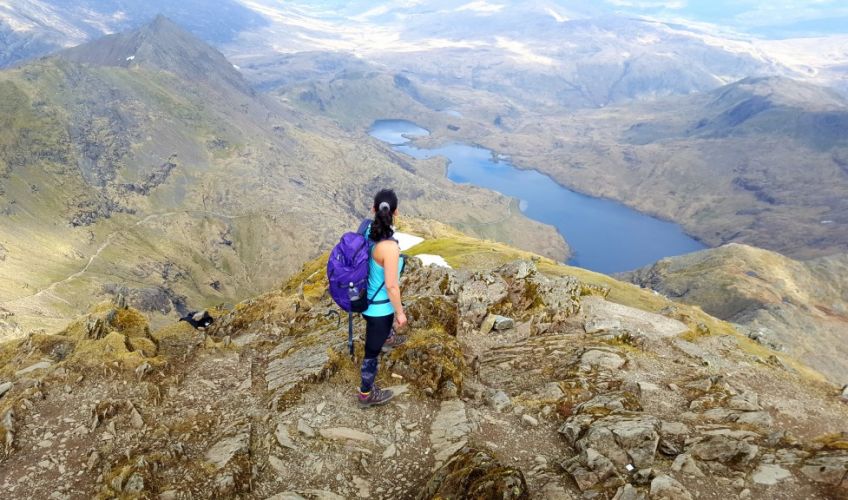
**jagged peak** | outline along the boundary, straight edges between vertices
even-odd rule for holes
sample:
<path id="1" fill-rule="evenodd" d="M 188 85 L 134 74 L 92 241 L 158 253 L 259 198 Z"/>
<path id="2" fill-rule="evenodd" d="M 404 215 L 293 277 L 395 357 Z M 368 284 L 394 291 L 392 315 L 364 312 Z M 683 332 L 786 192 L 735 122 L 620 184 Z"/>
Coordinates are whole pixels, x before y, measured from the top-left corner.
<path id="1" fill-rule="evenodd" d="M 107 36 L 91 42 L 59 52 L 55 57 L 72 62 L 97 66 L 153 68 L 170 72 L 193 82 L 204 82 L 231 87 L 241 92 L 248 93 L 252 92 L 249 86 L 231 63 L 216 49 L 184 29 L 164 15 L 159 14 L 149 23 L 137 29 Z"/>

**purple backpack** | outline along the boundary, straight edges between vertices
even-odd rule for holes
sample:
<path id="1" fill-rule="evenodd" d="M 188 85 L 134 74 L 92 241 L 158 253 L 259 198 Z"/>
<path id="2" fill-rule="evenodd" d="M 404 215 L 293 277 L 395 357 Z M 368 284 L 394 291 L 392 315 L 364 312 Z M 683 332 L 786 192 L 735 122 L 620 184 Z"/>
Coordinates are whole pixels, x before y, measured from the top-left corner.
<path id="1" fill-rule="evenodd" d="M 330 295 L 340 308 L 348 312 L 349 339 L 349 349 L 353 357 L 353 313 L 361 313 L 368 309 L 369 303 L 367 295 L 369 264 L 371 244 L 365 235 L 372 221 L 364 220 L 356 232 L 345 233 L 330 254 L 327 265 L 327 273 Z"/>

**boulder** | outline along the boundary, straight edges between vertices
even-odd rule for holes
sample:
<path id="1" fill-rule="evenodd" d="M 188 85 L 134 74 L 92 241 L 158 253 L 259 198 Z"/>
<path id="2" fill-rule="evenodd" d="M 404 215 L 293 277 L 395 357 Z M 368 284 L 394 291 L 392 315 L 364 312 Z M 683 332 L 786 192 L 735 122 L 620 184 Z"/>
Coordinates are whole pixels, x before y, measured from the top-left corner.
<path id="1" fill-rule="evenodd" d="M 644 500 L 646 497 L 645 493 L 642 492 L 633 486 L 629 484 L 625 484 L 623 487 L 619 488 L 612 500 Z"/>
<path id="2" fill-rule="evenodd" d="M 689 454 L 684 453 L 677 456 L 671 466 L 671 470 L 677 472 L 682 472 L 693 476 L 704 477 L 704 473 L 700 469 L 697 464 L 696 460 L 692 458 Z"/>
<path id="3" fill-rule="evenodd" d="M 650 492 L 650 499 L 655 500 L 692 500 L 692 496 L 678 481 L 667 475 L 659 475 L 651 481 Z"/>
<path id="4" fill-rule="evenodd" d="M 482 321 L 480 328 L 480 334 L 486 334 L 491 332 L 494 328 L 497 316 L 498 315 L 490 314 Z"/>
<path id="5" fill-rule="evenodd" d="M 840 487 L 845 490 L 848 490 L 848 451 L 841 450 L 830 452 L 822 452 L 811 458 L 807 459 L 801 469 L 801 473 L 813 481 Z"/>
<path id="6" fill-rule="evenodd" d="M 751 392 L 746 392 L 742 394 L 733 396 L 727 401 L 726 407 L 733 410 L 748 411 L 759 411 L 763 408 L 759 405 L 758 394 Z"/>
<path id="7" fill-rule="evenodd" d="M 701 460 L 708 461 L 716 461 L 728 465 L 737 465 L 744 466 L 751 462 L 756 456 L 759 450 L 758 446 L 730 432 L 708 435 L 700 439 L 688 450 L 691 455 Z"/>
<path id="8" fill-rule="evenodd" d="M 511 406 L 511 398 L 503 391 L 489 388 L 484 391 L 483 397 L 486 404 L 499 412 L 501 412 L 507 409 Z"/>
<path id="9" fill-rule="evenodd" d="M 591 448 L 586 448 L 577 456 L 565 461 L 561 465 L 571 476 L 582 492 L 600 486 L 606 488 L 611 488 L 623 485 L 624 481 L 617 471 L 615 466 L 611 460 L 596 450 Z"/>
<path id="10" fill-rule="evenodd" d="M 607 457 L 618 467 L 623 470 L 626 466 L 631 465 L 639 469 L 650 467 L 653 463 L 659 441 L 659 420 L 650 415 L 628 416 L 613 415 L 599 419 L 593 423 L 583 437 L 577 440 L 576 445 L 579 450 L 593 448 Z"/>
<path id="11" fill-rule="evenodd" d="M 7 382 L 0 384 L 0 398 L 2 398 L 13 386 L 14 385 L 10 382 Z"/>
<path id="12" fill-rule="evenodd" d="M 622 478 L 634 469 L 646 469 L 652 467 L 659 441 L 660 421 L 651 415 L 611 415 L 601 418 L 588 414 L 578 414 L 569 418 L 559 431 L 581 453 L 562 464 L 582 490 L 593 488 L 599 485 L 605 488 L 617 487 L 623 484 Z"/>
<path id="13" fill-rule="evenodd" d="M 511 329 L 515 327 L 515 323 L 513 319 L 500 315 L 496 315 L 493 326 L 495 331 L 502 331 Z"/>
<path id="14" fill-rule="evenodd" d="M 680 454 L 683 450 L 686 439 L 690 432 L 689 427 L 679 422 L 663 421 L 661 425 L 660 434 L 660 442 L 659 449 L 664 455 L 674 456 Z"/>
<path id="15" fill-rule="evenodd" d="M 229 437 L 220 440 L 207 451 L 205 455 L 206 460 L 212 464 L 217 469 L 221 469 L 228 465 L 237 455 L 243 454 L 247 454 L 249 450 L 249 434 L 245 432 Z"/>
<path id="16" fill-rule="evenodd" d="M 491 453 L 485 450 L 466 447 L 453 454 L 446 463 L 437 470 L 416 497 L 420 500 L 451 498 L 494 498 L 506 500 L 529 498 L 529 491 L 523 474 L 519 469 L 503 465 L 496 460 Z"/>
<path id="17" fill-rule="evenodd" d="M 616 353 L 605 350 L 596 349 L 592 349 L 587 351 L 581 356 L 580 361 L 581 367 L 586 367 L 587 369 L 598 368 L 613 371 L 620 369 L 626 363 L 626 359 Z"/>
<path id="18" fill-rule="evenodd" d="M 492 308 L 497 306 L 508 297 L 508 285 L 504 279 L 494 274 L 479 274 L 475 275 L 462 285 L 457 297 L 458 310 L 461 320 L 460 329 L 462 333 L 469 333 L 478 329 Z"/>
<path id="19" fill-rule="evenodd" d="M 503 331 L 511 329 L 515 327 L 515 321 L 511 318 L 505 316 L 494 314 L 489 314 L 483 321 L 480 328 L 480 333 L 483 334 L 489 333 L 492 331 Z"/>

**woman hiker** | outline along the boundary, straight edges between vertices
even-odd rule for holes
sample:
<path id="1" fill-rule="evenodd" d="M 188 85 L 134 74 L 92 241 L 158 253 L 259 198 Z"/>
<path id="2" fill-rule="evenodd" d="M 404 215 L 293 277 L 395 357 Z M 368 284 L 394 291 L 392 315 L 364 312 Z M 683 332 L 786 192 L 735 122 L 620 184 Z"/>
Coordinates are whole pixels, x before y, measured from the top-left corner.
<path id="1" fill-rule="evenodd" d="M 385 189 L 376 194 L 372 208 L 374 218 L 365 234 L 371 246 L 367 292 L 372 301 L 367 310 L 363 312 L 366 323 L 365 353 L 361 368 L 361 385 L 359 389 L 358 400 L 360 407 L 365 408 L 386 403 L 393 397 L 392 391 L 380 389 L 374 382 L 378 371 L 378 357 L 386 346 L 390 348 L 402 343 L 403 339 L 394 333 L 396 329 L 401 329 L 407 325 L 407 318 L 404 312 L 399 284 L 403 261 L 398 243 L 393 237 L 394 233 L 393 225 L 394 217 L 397 213 L 398 199 L 393 190 Z"/>

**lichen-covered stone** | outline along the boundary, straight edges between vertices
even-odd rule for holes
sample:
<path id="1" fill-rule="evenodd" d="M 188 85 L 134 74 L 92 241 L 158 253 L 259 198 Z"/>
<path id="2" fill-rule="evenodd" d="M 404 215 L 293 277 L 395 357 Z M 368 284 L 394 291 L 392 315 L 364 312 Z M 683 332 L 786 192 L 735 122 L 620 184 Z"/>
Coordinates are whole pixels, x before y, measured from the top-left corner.
<path id="1" fill-rule="evenodd" d="M 387 361 L 386 365 L 389 370 L 396 372 L 430 395 L 435 396 L 461 392 L 466 368 L 466 362 L 460 346 L 455 337 L 437 330 L 427 330 L 412 333 L 407 342 L 393 350 Z M 455 391 L 444 390 L 448 383 L 453 384 Z"/>
<path id="2" fill-rule="evenodd" d="M 434 296 L 422 296 L 405 299 L 406 304 L 405 311 L 409 320 L 409 327 L 416 329 L 441 329 L 446 333 L 453 336 L 457 334 L 459 315 L 459 310 L 455 300 L 445 295 L 438 295 Z"/>
<path id="3" fill-rule="evenodd" d="M 471 448 L 464 448 L 456 453 L 440 468 L 434 474 L 417 496 L 417 500 L 474 498 L 487 499 L 529 499 L 529 494 L 524 475 L 519 469 L 502 465 L 488 451 Z"/>

